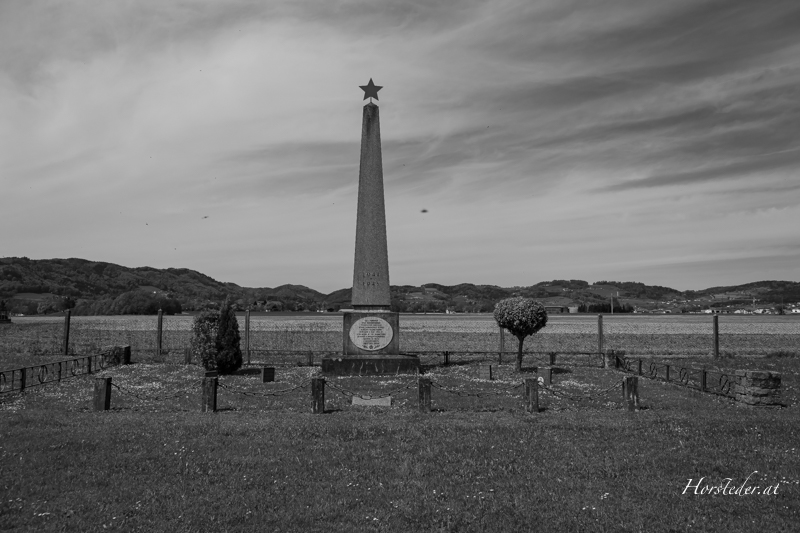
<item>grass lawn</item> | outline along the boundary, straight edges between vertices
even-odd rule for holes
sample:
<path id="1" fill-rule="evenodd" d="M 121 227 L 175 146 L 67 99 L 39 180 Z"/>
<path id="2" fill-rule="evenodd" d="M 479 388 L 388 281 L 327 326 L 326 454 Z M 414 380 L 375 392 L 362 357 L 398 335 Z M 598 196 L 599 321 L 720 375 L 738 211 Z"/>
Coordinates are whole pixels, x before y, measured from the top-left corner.
<path id="1" fill-rule="evenodd" d="M 541 414 L 527 414 L 522 407 L 521 377 L 510 364 L 499 367 L 495 381 L 481 380 L 475 363 L 431 368 L 426 375 L 434 380 L 432 414 L 417 413 L 416 377 L 330 378 L 329 385 L 368 396 L 394 391 L 392 408 L 351 406 L 348 397 L 326 386 L 326 414 L 310 415 L 310 380 L 319 369 L 311 367 L 280 367 L 274 383 L 261 384 L 257 374 L 221 377 L 217 413 L 199 413 L 201 370 L 192 366 L 141 363 L 104 371 L 120 389 L 112 389 L 112 411 L 92 412 L 92 377 L 28 389 L 23 395 L 3 395 L 0 405 L 1 529 L 11 531 L 566 531 L 797 531 L 800 526 L 800 480 L 797 358 L 768 358 L 754 366 L 783 371 L 784 409 L 757 409 L 669 384 L 640 379 L 639 390 L 644 409 L 632 414 L 621 409 L 619 385 L 624 373 L 588 367 L 562 367 L 552 384 L 562 397 L 540 391 Z M 702 479 L 702 486 L 730 483 L 728 490 L 758 486 L 759 494 L 695 494 L 686 484 Z M 739 359 L 728 361 L 733 368 L 745 367 Z"/>

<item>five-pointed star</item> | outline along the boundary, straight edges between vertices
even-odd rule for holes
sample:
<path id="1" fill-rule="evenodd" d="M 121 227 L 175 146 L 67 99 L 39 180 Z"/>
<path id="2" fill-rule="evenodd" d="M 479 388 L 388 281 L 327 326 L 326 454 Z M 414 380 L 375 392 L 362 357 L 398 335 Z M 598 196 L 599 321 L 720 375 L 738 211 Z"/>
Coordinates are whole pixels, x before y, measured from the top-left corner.
<path id="1" fill-rule="evenodd" d="M 379 100 L 377 93 L 383 86 L 376 86 L 370 77 L 369 83 L 364 86 L 359 86 L 365 93 L 363 100 L 374 97 L 377 100 Z"/>

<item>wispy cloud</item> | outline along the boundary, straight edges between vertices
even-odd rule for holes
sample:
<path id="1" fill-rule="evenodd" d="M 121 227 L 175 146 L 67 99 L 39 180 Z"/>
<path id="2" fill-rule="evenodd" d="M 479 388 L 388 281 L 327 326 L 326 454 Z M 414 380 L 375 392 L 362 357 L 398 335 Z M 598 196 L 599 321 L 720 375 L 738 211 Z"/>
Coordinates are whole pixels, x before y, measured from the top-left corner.
<path id="1" fill-rule="evenodd" d="M 793 1 L 566 2 L 553 0 L 439 1 L 203 1 L 89 2 L 0 2 L 0 208 L 5 218 L 29 222 L 4 239 L 3 254 L 37 257 L 83 256 L 126 264 L 194 267 L 218 278 L 256 287 L 301 282 L 325 291 L 350 283 L 361 119 L 361 85 L 372 77 L 379 86 L 392 282 L 402 283 L 471 281 L 507 285 L 531 284 L 547 278 L 620 279 L 626 275 L 659 284 L 698 289 L 698 280 L 727 276 L 718 283 L 751 281 L 758 263 L 775 278 L 800 279 L 792 227 L 800 213 L 800 88 L 800 5 Z M 730 251 L 764 247 L 750 258 Z"/>

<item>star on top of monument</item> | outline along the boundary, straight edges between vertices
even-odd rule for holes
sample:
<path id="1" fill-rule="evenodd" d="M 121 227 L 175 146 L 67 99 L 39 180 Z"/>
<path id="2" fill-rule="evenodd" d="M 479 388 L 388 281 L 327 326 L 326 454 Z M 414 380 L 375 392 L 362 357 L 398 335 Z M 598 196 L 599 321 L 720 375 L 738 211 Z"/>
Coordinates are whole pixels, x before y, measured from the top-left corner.
<path id="1" fill-rule="evenodd" d="M 376 86 L 373 82 L 372 78 L 370 78 L 369 83 L 364 86 L 359 86 L 365 93 L 363 100 L 374 97 L 377 100 L 379 100 L 377 93 L 383 86 Z"/>

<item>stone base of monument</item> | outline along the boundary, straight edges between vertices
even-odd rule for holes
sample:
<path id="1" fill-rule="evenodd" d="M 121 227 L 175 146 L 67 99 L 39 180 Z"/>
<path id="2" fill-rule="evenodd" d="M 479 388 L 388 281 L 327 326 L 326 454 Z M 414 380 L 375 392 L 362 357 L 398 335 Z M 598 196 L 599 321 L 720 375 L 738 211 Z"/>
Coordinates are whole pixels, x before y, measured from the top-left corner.
<path id="1" fill-rule="evenodd" d="M 420 365 L 419 358 L 415 356 L 393 355 L 356 355 L 352 356 L 331 357 L 322 359 L 322 372 L 329 375 L 352 376 L 387 375 L 404 374 L 418 374 Z"/>
<path id="2" fill-rule="evenodd" d="M 415 374 L 419 372 L 419 358 L 415 356 L 407 356 L 399 354 L 399 314 L 384 310 L 369 309 L 343 313 L 343 355 L 339 357 L 330 357 L 322 359 L 322 370 L 324 374 L 357 376 L 372 375 Z"/>

